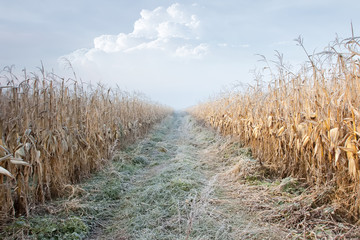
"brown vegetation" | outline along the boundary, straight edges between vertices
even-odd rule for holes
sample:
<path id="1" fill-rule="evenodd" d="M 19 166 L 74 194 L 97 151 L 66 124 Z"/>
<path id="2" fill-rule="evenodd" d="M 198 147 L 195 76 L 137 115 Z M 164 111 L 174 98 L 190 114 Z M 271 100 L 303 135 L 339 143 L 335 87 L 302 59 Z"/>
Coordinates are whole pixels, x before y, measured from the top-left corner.
<path id="1" fill-rule="evenodd" d="M 84 88 L 84 84 L 72 79 L 66 80 L 53 74 L 46 74 L 44 70 L 40 70 L 40 76 L 33 74 L 29 75 L 25 72 L 23 80 L 18 80 L 9 67 L 1 79 L 0 95 L 0 223 L 13 216 L 27 215 L 31 206 L 36 203 L 42 203 L 46 200 L 63 195 L 69 188 L 67 184 L 76 182 L 103 166 L 108 160 L 113 148 L 131 141 L 147 132 L 152 125 L 170 113 L 170 109 L 150 102 L 146 99 L 137 94 L 130 94 L 119 90 L 107 89 L 101 86 Z"/>
<path id="2" fill-rule="evenodd" d="M 245 145 L 250 146 L 253 154 L 263 164 L 278 172 L 282 177 L 291 176 L 306 180 L 308 184 L 319 191 L 313 207 L 331 203 L 333 209 L 332 214 L 337 217 L 344 217 L 356 222 L 360 216 L 360 170 L 359 166 L 360 124 L 360 61 L 359 38 L 352 37 L 343 41 L 337 41 L 324 52 L 310 56 L 305 52 L 309 59 L 309 63 L 304 65 L 301 70 L 296 74 L 288 70 L 280 61 L 277 74 L 271 73 L 272 81 L 266 86 L 260 83 L 246 91 L 237 91 L 191 108 L 189 112 L 197 118 L 218 129 L 221 133 L 235 135 Z M 303 47 L 303 42 L 299 38 L 298 43 Z"/>

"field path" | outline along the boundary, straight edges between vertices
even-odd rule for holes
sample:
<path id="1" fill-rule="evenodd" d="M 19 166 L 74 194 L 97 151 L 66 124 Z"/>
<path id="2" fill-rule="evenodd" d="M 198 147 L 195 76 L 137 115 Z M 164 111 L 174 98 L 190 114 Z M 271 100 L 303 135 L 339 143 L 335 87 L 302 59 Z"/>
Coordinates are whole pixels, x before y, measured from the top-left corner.
<path id="1" fill-rule="evenodd" d="M 198 124 L 190 116 L 183 113 L 175 113 L 164 120 L 144 139 L 116 155 L 113 168 L 108 172 L 112 175 L 120 176 L 116 186 L 122 186 L 120 195 L 115 204 L 111 205 L 111 217 L 98 218 L 102 223 L 92 232 L 91 239 L 210 239 L 280 239 L 284 237 L 281 233 L 277 233 L 270 226 L 260 225 L 252 220 L 251 216 L 245 213 L 229 178 L 226 173 L 229 167 L 226 162 L 218 159 L 219 137 L 216 133 Z M 105 186 L 109 186 L 109 176 L 107 178 Z M 113 187 L 114 192 L 109 194 L 116 194 L 117 187 Z"/>

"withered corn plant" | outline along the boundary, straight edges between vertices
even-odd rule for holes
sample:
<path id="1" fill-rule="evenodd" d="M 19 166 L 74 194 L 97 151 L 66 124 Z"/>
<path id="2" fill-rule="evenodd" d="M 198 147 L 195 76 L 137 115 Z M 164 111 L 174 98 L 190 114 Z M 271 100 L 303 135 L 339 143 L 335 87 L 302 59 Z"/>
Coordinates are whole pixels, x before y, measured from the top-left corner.
<path id="1" fill-rule="evenodd" d="M 191 108 L 189 112 L 201 120 L 216 128 L 224 134 L 231 134 L 237 136 L 242 143 L 251 147 L 254 156 L 283 176 L 292 176 L 304 179 L 316 189 L 329 189 L 328 193 L 314 201 L 314 205 L 331 204 L 338 213 L 356 221 L 360 218 L 360 170 L 359 166 L 360 126 L 360 38 L 352 37 L 339 42 L 339 41 L 320 54 L 309 56 L 309 60 L 296 75 L 280 65 L 276 74 L 272 74 L 273 78 L 266 88 L 257 86 L 251 88 L 243 92 L 234 92 Z M 303 46 L 301 38 L 298 43 Z"/>
<path id="2" fill-rule="evenodd" d="M 139 137 L 146 133 L 152 125 L 170 113 L 171 109 L 150 102 L 141 96 L 99 86 L 95 88 L 84 89 L 84 85 L 71 79 L 65 80 L 53 74 L 46 74 L 42 68 L 39 75 L 34 74 L 28 75 L 24 72 L 23 80 L 19 80 L 8 67 L 1 76 L 0 95 L 0 223 L 14 216 L 27 215 L 29 211 L 29 207 L 37 203 L 43 203 L 47 200 L 61 195 L 64 191 L 64 186 L 78 181 L 104 165 L 109 158 L 114 145 L 122 145 Z"/>

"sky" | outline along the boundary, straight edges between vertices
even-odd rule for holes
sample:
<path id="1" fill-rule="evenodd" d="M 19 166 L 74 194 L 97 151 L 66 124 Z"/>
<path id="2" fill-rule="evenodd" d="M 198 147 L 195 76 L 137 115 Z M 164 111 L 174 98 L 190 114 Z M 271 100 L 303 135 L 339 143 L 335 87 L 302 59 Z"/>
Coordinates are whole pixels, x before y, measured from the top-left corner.
<path id="1" fill-rule="evenodd" d="M 306 56 L 294 40 L 301 34 L 308 52 L 322 51 L 337 35 L 341 38 L 351 37 L 351 22 L 356 36 L 360 35 L 360 0 L 304 0 L 300 1 L 282 0 L 191 0 L 176 1 L 162 0 L 155 1 L 145 0 L 64 0 L 60 1 L 50 0 L 0 0 L 0 70 L 7 66 L 15 65 L 14 71 L 21 74 L 21 70 L 34 71 L 43 63 L 47 71 L 52 71 L 64 77 L 72 76 L 65 59 L 70 61 L 77 75 L 82 81 L 94 84 L 101 83 L 109 87 L 118 87 L 123 90 L 142 92 L 154 101 L 179 109 L 194 105 L 236 85 L 252 84 L 254 80 L 253 70 L 264 67 L 258 54 L 264 55 L 271 60 L 276 60 L 275 50 L 282 53 L 286 62 L 295 66 L 306 60 Z"/>

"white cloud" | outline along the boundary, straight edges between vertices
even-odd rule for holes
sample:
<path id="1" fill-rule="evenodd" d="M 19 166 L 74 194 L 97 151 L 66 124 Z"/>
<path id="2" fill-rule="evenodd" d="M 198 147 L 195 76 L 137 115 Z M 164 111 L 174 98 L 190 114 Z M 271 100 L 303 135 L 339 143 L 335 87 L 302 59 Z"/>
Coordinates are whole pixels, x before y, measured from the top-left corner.
<path id="1" fill-rule="evenodd" d="M 200 42 L 199 27 L 200 29 L 200 21 L 196 15 L 189 13 L 189 8 L 176 3 L 167 8 L 159 7 L 151 11 L 143 9 L 140 13 L 140 18 L 134 24 L 134 30 L 130 33 L 121 33 L 117 35 L 102 35 L 94 39 L 94 49 L 108 53 L 127 53 L 138 50 L 150 49 L 154 49 L 168 52 L 170 56 L 185 57 L 193 57 L 198 58 L 204 55 L 208 49 L 205 44 Z M 82 57 L 86 57 L 86 51 L 80 50 L 66 56 L 70 59 L 76 60 Z M 195 7 L 191 5 L 190 9 Z"/>
<path id="2" fill-rule="evenodd" d="M 209 46 L 207 44 L 203 44 L 203 43 L 199 45 L 195 47 L 194 47 L 190 45 L 183 46 L 176 49 L 176 56 L 185 57 L 191 57 L 200 58 L 205 55 L 208 51 Z"/>
<path id="3" fill-rule="evenodd" d="M 217 52 L 219 47 L 217 43 L 212 41 L 207 42 L 201 37 L 204 31 L 201 19 L 198 15 L 202 13 L 200 7 L 196 5 L 181 5 L 177 3 L 167 7 L 158 7 L 153 10 L 141 10 L 139 19 L 134 22 L 132 31 L 128 33 L 120 33 L 116 35 L 102 35 L 95 38 L 93 48 L 87 49 L 79 49 L 66 56 L 71 62 L 78 76 L 87 81 L 96 82 L 100 81 L 109 86 L 119 86 L 124 90 L 135 90 L 140 91 L 158 101 L 178 107 L 184 107 L 190 103 L 194 104 L 195 99 L 199 98 L 199 94 L 207 95 L 216 86 L 221 86 L 224 73 L 228 74 L 239 67 L 236 63 L 228 62 L 219 63 L 219 58 L 212 56 Z"/>

